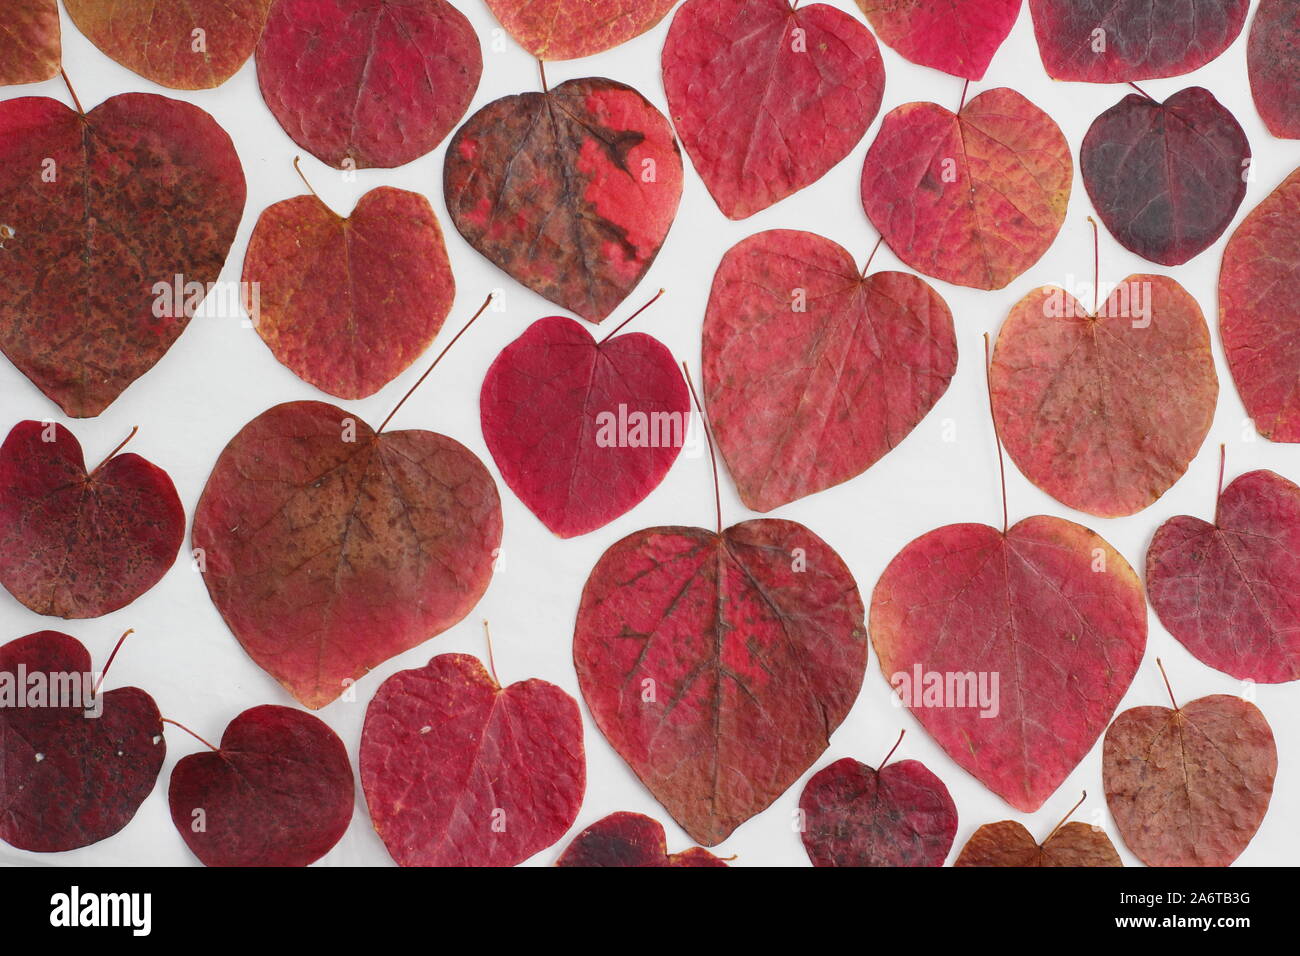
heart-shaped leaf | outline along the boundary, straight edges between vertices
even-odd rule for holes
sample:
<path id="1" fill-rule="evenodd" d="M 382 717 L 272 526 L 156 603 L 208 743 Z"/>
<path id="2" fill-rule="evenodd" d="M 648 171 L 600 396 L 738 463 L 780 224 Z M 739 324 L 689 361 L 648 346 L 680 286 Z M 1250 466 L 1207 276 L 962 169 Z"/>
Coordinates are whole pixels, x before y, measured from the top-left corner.
<path id="1" fill-rule="evenodd" d="M 609 547 L 593 570 L 583 592 L 574 638 L 574 657 L 581 690 L 598 728 L 665 808 L 698 844 L 714 846 L 777 798 L 821 755 L 858 694 L 867 661 L 862 602 L 850 571 L 839 556 L 808 528 L 789 521 L 762 519 L 735 525 L 719 535 L 701 528 L 669 527 L 642 530 Z"/>
<path id="2" fill-rule="evenodd" d="M 849 15 L 822 2 L 795 8 L 786 0 L 688 0 L 675 16 L 663 50 L 663 79 L 673 123 L 696 169 L 723 213 L 730 219 L 745 219 L 819 180 L 857 145 L 878 113 L 886 79 L 877 44 L 869 31 Z"/>
<path id="3" fill-rule="evenodd" d="M 866 158 L 862 180 L 862 199 L 867 215 L 899 258 L 917 271 L 952 283 L 987 290 L 1003 288 L 1037 262 L 1051 245 L 1062 225 L 1071 190 L 1073 167 L 1069 146 L 1055 121 L 1014 90 L 999 87 L 976 96 L 956 114 L 934 103 L 909 103 L 889 113 Z"/>
<path id="4" fill-rule="evenodd" d="M 478 38 L 466 17 L 445 0 L 276 0 L 257 48 L 257 73 L 263 99 L 288 136 L 327 165 L 340 169 L 389 168 L 404 165 L 433 151 L 464 116 L 482 78 L 482 57 Z"/>
<path id="5" fill-rule="evenodd" d="M 540 60 L 565 60 L 590 56 L 616 47 L 652 29 L 665 17 L 677 0 L 486 0 L 488 6 L 509 33 L 531 54 Z"/>
<path id="6" fill-rule="evenodd" d="M 1183 475 L 1205 439 L 1215 414 L 1218 386 L 1208 328 L 1197 302 L 1172 278 L 1134 274 L 1119 284 L 1095 316 L 1063 289 L 1047 287 L 1034 290 L 1013 308 L 998 336 L 990 376 L 995 419 L 1008 454 L 1030 481 L 1070 507 L 1105 518 L 1132 514 L 1152 504 Z"/>
<path id="7" fill-rule="evenodd" d="M 198 301 L 162 307 L 158 288 L 170 289 L 177 280 L 208 288 L 217 280 L 242 216 L 246 190 L 242 168 L 229 136 L 201 108 L 149 93 L 116 95 L 84 115 L 48 98 L 17 98 L 0 103 L 0 227 L 0 343 L 0 350 L 70 417 L 95 417 L 162 357 L 185 328 Z"/>
<path id="8" fill-rule="evenodd" d="M 1247 50 L 1249 78 L 1255 105 L 1269 132 L 1278 138 L 1300 139 L 1300 10 L 1292 0 L 1261 0 L 1250 30 Z"/>
<path id="9" fill-rule="evenodd" d="M 219 749 L 184 756 L 172 771 L 168 797 L 172 821 L 189 847 L 205 865 L 214 867 L 307 866 L 324 855 L 341 839 L 351 820 L 354 800 L 353 776 L 344 744 L 327 724 L 309 714 L 287 707 L 264 705 L 244 711 L 228 724 Z"/>
<path id="10" fill-rule="evenodd" d="M 727 863 L 703 848 L 693 847 L 677 854 L 668 855 L 664 827 L 656 821 L 638 813 L 616 812 L 600 820 L 575 837 L 555 864 L 561 867 L 726 867 Z"/>
<path id="11" fill-rule="evenodd" d="M 953 865 L 957 867 L 1122 867 L 1123 863 L 1105 831 L 1083 822 L 1064 823 L 1056 828 L 1042 844 L 1037 843 L 1026 828 L 1016 820 L 982 825 L 970 839 Z"/>
<path id="12" fill-rule="evenodd" d="M 58 424 L 24 421 L 15 426 L 0 448 L 0 583 L 20 602 L 37 613 L 69 618 L 94 618 L 125 606 L 153 587 L 173 564 L 184 538 L 185 513 L 169 474 L 136 454 L 111 456 L 88 474 L 80 444 L 72 433 Z"/>
<path id="13" fill-rule="evenodd" d="M 452 139 L 443 172 L 446 205 L 458 230 L 473 247 L 528 288 L 591 322 L 601 322 L 632 291 L 655 259 L 677 214 L 683 175 L 680 153 L 668 122 L 645 98 L 628 86 L 605 78 L 571 80 L 545 93 L 527 93 L 496 100 L 471 117 Z"/>
<path id="14" fill-rule="evenodd" d="M 502 688 L 475 657 L 450 653 L 432 659 L 426 667 L 398 672 L 383 683 L 367 709 L 360 749 L 361 781 L 373 823 L 395 861 L 402 866 L 514 866 L 557 842 L 575 821 L 585 791 L 586 775 L 582 725 L 577 702 L 559 687 L 535 678 Z"/>
<path id="15" fill-rule="evenodd" d="M 972 80 L 982 79 L 993 57 L 1010 32 L 1020 13 L 1021 0 L 936 0 L 932 3 L 913 0 L 856 0 L 881 40 L 909 61 Z"/>
<path id="16" fill-rule="evenodd" d="M 1104 224 L 1121 245 L 1144 258 L 1166 266 L 1182 265 L 1214 244 L 1227 228 L 1244 199 L 1251 158 L 1250 146 L 1239 123 L 1208 90 L 1190 86 L 1161 103 L 1133 93 L 1100 116 L 1089 129 L 1081 148 L 1080 165 L 1086 189 Z"/>
<path id="17" fill-rule="evenodd" d="M 61 45 L 59 16 L 56 0 L 10 0 L 6 7 L 4 24 L 0 28 L 0 86 L 39 82 L 58 76 L 61 63 Z"/>

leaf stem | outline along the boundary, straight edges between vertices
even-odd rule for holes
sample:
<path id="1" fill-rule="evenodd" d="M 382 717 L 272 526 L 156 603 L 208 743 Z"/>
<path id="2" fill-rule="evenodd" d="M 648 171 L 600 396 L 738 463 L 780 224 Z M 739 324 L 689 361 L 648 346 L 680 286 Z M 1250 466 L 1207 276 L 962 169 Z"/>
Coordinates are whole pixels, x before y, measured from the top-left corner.
<path id="1" fill-rule="evenodd" d="M 869 256 L 862 270 L 861 277 L 865 279 L 872 263 L 880 247 L 885 242 L 882 234 L 878 239 Z"/>
<path id="2" fill-rule="evenodd" d="M 1088 216 L 1087 218 L 1092 227 L 1094 235 L 1094 303 L 1092 313 L 1095 318 L 1098 314 L 1099 308 L 1099 279 L 1100 263 L 1099 240 L 1099 231 L 1098 224 L 1092 216 Z"/>
<path id="3" fill-rule="evenodd" d="M 900 731 L 899 736 L 891 749 L 882 761 L 876 771 L 883 770 L 883 769 L 900 745 L 906 732 L 905 728 Z"/>
<path id="4" fill-rule="evenodd" d="M 496 671 L 494 657 L 493 646 L 488 619 L 482 621 L 484 630 L 488 656 L 489 668 L 493 679 L 500 689 L 501 683 Z"/>
<path id="5" fill-rule="evenodd" d="M 92 697 L 98 696 L 100 688 L 120 649 L 126 640 L 135 631 L 132 629 L 127 629 L 121 636 L 113 648 L 96 683 L 92 691 Z"/>
<path id="6" fill-rule="evenodd" d="M 1161 659 L 1157 657 L 1156 662 L 1162 676 L 1174 710 L 1176 711 L 1180 710 L 1173 692 L 1166 672 L 1163 666 Z"/>
<path id="7" fill-rule="evenodd" d="M 164 717 L 160 719 L 164 723 L 171 724 L 181 729 L 215 752 L 220 752 L 218 748 L 202 737 L 184 725 L 176 721 L 169 718 Z"/>
<path id="8" fill-rule="evenodd" d="M 682 366 L 689 389 L 702 423 L 708 445 L 712 467 L 715 498 L 717 535 L 721 536 L 723 530 L 719 474 L 712 433 L 687 364 L 683 361 Z"/>
<path id="9" fill-rule="evenodd" d="M 665 294 L 665 290 L 661 288 L 656 295 L 635 312 L 628 318 L 617 326 L 608 334 L 601 339 L 598 344 L 602 345 L 617 334 L 625 327 L 647 310 Z"/>
<path id="10" fill-rule="evenodd" d="M 134 426 L 129 435 L 104 458 L 87 476 L 87 480 L 91 479 L 128 444 L 134 437 L 139 430 L 139 426 Z"/>
<path id="11" fill-rule="evenodd" d="M 85 112 L 65 70 L 61 66 L 60 73 L 75 105 L 79 114 L 85 117 Z"/>
<path id="12" fill-rule="evenodd" d="M 294 156 L 293 165 L 295 170 L 312 196 L 323 202 L 318 194 L 305 175 L 300 164 L 301 156 Z"/>
<path id="13" fill-rule="evenodd" d="M 1079 800 L 1056 825 L 1040 846 L 1044 845 L 1050 841 L 1062 827 L 1079 808 L 1087 798 L 1087 792 L 1083 791 L 1081 798 Z"/>
<path id="14" fill-rule="evenodd" d="M 549 87 L 546 74 L 544 61 L 540 57 L 537 61 L 539 70 L 541 86 L 544 93 L 549 94 Z"/>
<path id="15" fill-rule="evenodd" d="M 964 83 L 959 108 L 957 112 L 960 113 L 964 108 L 971 80 L 967 78 Z"/>
<path id="16" fill-rule="evenodd" d="M 1156 102 L 1155 98 L 1150 95 L 1135 83 L 1134 82 L 1130 82 L 1127 84 L 1144 97 L 1153 102 Z"/>
<path id="17" fill-rule="evenodd" d="M 1220 515 L 1221 501 L 1223 493 L 1226 463 L 1226 444 L 1220 444 L 1220 463 L 1218 481 L 1218 490 L 1215 502 L 1214 514 L 1216 527 L 1220 524 Z"/>
<path id="18" fill-rule="evenodd" d="M 1000 474 L 1002 505 L 1004 522 L 1003 527 L 1004 536 L 1009 530 L 1009 515 L 1004 454 L 1002 443 L 993 404 L 993 394 L 991 382 L 991 351 L 990 336 L 988 332 L 984 333 L 986 384 L 990 411 L 997 450 Z"/>

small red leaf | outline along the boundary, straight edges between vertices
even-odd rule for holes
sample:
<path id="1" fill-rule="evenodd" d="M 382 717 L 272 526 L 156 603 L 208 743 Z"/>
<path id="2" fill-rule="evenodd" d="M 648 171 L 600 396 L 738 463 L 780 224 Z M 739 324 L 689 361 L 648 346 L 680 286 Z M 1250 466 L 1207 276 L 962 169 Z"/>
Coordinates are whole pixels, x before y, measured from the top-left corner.
<path id="1" fill-rule="evenodd" d="M 982 825 L 970 839 L 953 865 L 957 867 L 1122 867 L 1123 863 L 1106 833 L 1096 827 L 1080 822 L 1067 823 L 1059 827 L 1040 846 L 1023 825 L 1014 820 Z"/>
<path id="2" fill-rule="evenodd" d="M 939 0 L 923 3 L 912 0 L 856 0 L 859 6 L 883 42 L 909 61 L 971 80 L 982 79 L 993 57 L 1010 32 L 1020 14 L 1021 0 Z"/>
<path id="3" fill-rule="evenodd" d="M 693 847 L 680 853 L 668 855 L 664 827 L 652 818 L 629 812 L 617 812 L 600 820 L 574 838 L 557 862 L 559 867 L 727 867 L 727 863 L 703 848 Z"/>
<path id="4" fill-rule="evenodd" d="M 1300 139 L 1300 7 L 1291 0 L 1261 0 L 1251 27 L 1248 44 L 1248 69 L 1253 98 L 1259 113 L 1270 133 L 1278 138 Z"/>
<path id="5" fill-rule="evenodd" d="M 61 45 L 59 17 L 56 0 L 9 0 L 5 14 L 5 25 L 0 31 L 0 86 L 40 82 L 59 75 L 61 63 Z"/>
<path id="6" fill-rule="evenodd" d="M 487 0 L 487 4 L 508 32 L 535 58 L 547 61 L 575 59 L 592 55 L 614 48 L 654 28 L 678 0 Z"/>

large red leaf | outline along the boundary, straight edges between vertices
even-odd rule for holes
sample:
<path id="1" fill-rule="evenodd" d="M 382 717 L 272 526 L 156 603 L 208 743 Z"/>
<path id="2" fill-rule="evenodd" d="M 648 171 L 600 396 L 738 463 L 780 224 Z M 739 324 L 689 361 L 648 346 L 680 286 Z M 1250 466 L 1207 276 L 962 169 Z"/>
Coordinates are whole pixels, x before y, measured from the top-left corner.
<path id="1" fill-rule="evenodd" d="M 886 79 L 877 44 L 868 30 L 848 14 L 822 3 L 795 8 L 786 0 L 688 0 L 676 14 L 663 51 L 663 79 L 673 123 L 696 169 L 723 213 L 731 219 L 745 219 L 817 181 L 857 146 L 878 113 Z"/>
<path id="2" fill-rule="evenodd" d="M 194 90 L 218 87 L 238 71 L 253 52 L 263 28 L 271 0 L 185 0 L 181 2 L 160 2 L 156 0 L 64 0 L 64 5 L 76 26 L 106 55 L 149 80 L 173 89 Z"/>
<path id="3" fill-rule="evenodd" d="M 1192 516 L 1175 516 L 1157 530 L 1147 554 L 1147 588 L 1153 606 L 1166 629 L 1204 663 L 1239 679 L 1270 683 L 1300 680 L 1300 487 L 1273 472 L 1261 470 L 1239 476 L 1220 494 L 1213 525 Z"/>
<path id="4" fill-rule="evenodd" d="M 668 854 L 664 827 L 656 821 L 643 815 L 629 812 L 616 812 L 600 820 L 575 837 L 555 864 L 561 867 L 726 867 L 727 863 L 703 848 L 693 847 L 677 854 Z"/>
<path id="5" fill-rule="evenodd" d="M 448 209 L 458 230 L 474 248 L 530 289 L 586 319 L 597 323 L 607 317 L 641 280 L 660 250 L 678 210 L 683 176 L 680 153 L 667 120 L 647 100 L 630 87 L 606 78 L 571 79 L 546 93 L 527 93 L 496 100 L 471 117 L 452 139 L 444 169 L 444 190 Z"/>
<path id="6" fill-rule="evenodd" d="M 263 99 L 290 138 L 322 161 L 337 168 L 389 168 L 404 165 L 434 150 L 466 113 L 483 73 L 479 40 L 466 17 L 444 0 L 276 0 L 257 48 L 257 72 Z"/>
<path id="7" fill-rule="evenodd" d="M 868 216 L 897 256 L 917 271 L 952 283 L 987 290 L 1003 288 L 1037 262 L 1052 244 L 1063 222 L 1071 190 L 1073 165 L 1068 144 L 1055 121 L 1014 90 L 999 87 L 974 97 L 957 115 L 934 103 L 909 103 L 890 112 L 868 153 L 862 177 L 862 200 Z"/>
<path id="8" fill-rule="evenodd" d="M 455 299 L 455 284 L 440 228 L 430 202 L 420 194 L 383 186 L 364 195 L 348 218 L 337 215 L 315 196 L 302 196 L 276 203 L 262 213 L 250 241 L 243 268 L 244 288 L 259 288 L 256 329 L 278 359 L 306 382 L 344 399 L 365 398 L 382 388 L 408 368 L 433 343 Z"/>
<path id="9" fill-rule="evenodd" d="M 221 452 L 195 513 L 192 541 L 206 567 L 204 579 L 214 603 L 249 655 L 306 706 L 315 709 L 331 702 L 374 666 L 439 634 L 463 618 L 487 589 L 502 530 L 499 496 L 491 476 L 473 453 L 449 437 L 426 431 L 374 432 L 367 424 L 334 405 L 296 401 L 271 408 L 246 425 Z"/>
<path id="10" fill-rule="evenodd" d="M 1277 752 L 1270 725 L 1256 706 L 1237 697 L 1215 695 L 1197 699 L 1178 709 L 1153 706 L 1135 707 L 1119 715 L 1106 734 L 1103 757 L 1103 773 L 1108 807 L 1126 845 L 1148 866 L 1228 866 L 1246 848 L 1267 813 L 1277 768 Z"/>
<path id="11" fill-rule="evenodd" d="M 593 570 L 584 588 L 574 636 L 574 658 L 582 693 L 601 732 L 696 843 L 712 847 L 778 797 L 821 755 L 858 694 L 867 660 L 862 601 L 848 567 L 828 545 L 807 528 L 789 521 L 762 519 L 738 524 L 719 535 L 701 528 L 669 527 L 642 530 L 610 546 Z"/>
<path id="12" fill-rule="evenodd" d="M 1293 139 L 1300 138 L 1300 7 L 1291 0 L 1261 0 L 1251 27 L 1248 44 L 1248 72 L 1255 105 L 1270 133 L 1277 137 Z"/>
<path id="13" fill-rule="evenodd" d="M 1054 79 L 1104 83 L 1120 83 L 1176 76 L 1194 71 L 1220 56 L 1242 31 L 1250 0 L 1029 0 L 1034 27 L 1043 65 Z"/>
<path id="14" fill-rule="evenodd" d="M 1148 260 L 1167 266 L 1181 265 L 1210 247 L 1226 230 L 1244 199 L 1251 155 L 1249 143 L 1239 123 L 1208 90 L 1190 86 L 1160 103 L 1144 95 L 1130 94 L 1096 119 L 1084 139 L 1079 162 L 1087 191 L 1103 222 L 1120 244 Z"/>
<path id="15" fill-rule="evenodd" d="M 1023 520 L 1004 533 L 982 524 L 944 526 L 913 541 L 892 561 L 874 589 L 869 630 L 884 675 L 927 730 L 957 763 L 1018 810 L 1035 812 L 1094 746 L 1133 678 L 1146 644 L 1146 608 L 1138 578 L 1124 558 L 1095 532 L 1057 517 L 1037 516 Z"/>
<path id="16" fill-rule="evenodd" d="M 59 425 L 24 420 L 14 427 L 0 448 L 0 583 L 31 611 L 66 618 L 94 618 L 126 606 L 155 585 L 173 564 L 184 538 L 185 513 L 169 474 L 136 454 L 110 457 L 88 474 L 80 444 L 71 432 Z"/>
<path id="17" fill-rule="evenodd" d="M 1122 867 L 1123 863 L 1106 833 L 1099 828 L 1080 822 L 1068 823 L 1058 826 L 1040 846 L 1021 823 L 1013 821 L 982 825 L 970 839 L 953 865 L 957 867 Z"/>
<path id="18" fill-rule="evenodd" d="M 901 442 L 944 394 L 957 366 L 957 348 L 952 317 L 942 298 L 927 283 L 909 274 L 893 271 L 864 276 L 846 250 L 827 239 L 805 232 L 770 230 L 745 239 L 726 254 L 717 270 L 704 324 L 703 365 L 705 396 L 718 443 L 744 503 L 762 513 L 858 476 Z"/>
<path id="19" fill-rule="evenodd" d="M 1135 274 L 1120 284 L 1095 316 L 1062 288 L 1039 288 L 1017 303 L 1000 331 L 990 373 L 994 412 L 1007 452 L 1030 481 L 1069 506 L 1104 518 L 1133 514 L 1154 502 L 1184 474 L 1212 424 L 1219 389 L 1207 326 L 1198 304 L 1176 281 L 1164 276 Z"/>
<path id="20" fill-rule="evenodd" d="M 134 686 L 98 693 L 92 703 L 88 696 L 95 684 L 90 655 L 80 641 L 59 632 L 42 631 L 0 646 L 0 831 L 0 839 L 20 849 L 41 852 L 59 852 L 87 846 L 116 834 L 128 824 L 154 786 L 166 754 L 161 717 L 152 696 Z M 34 697 L 37 673 L 45 677 L 39 684 L 47 689 L 39 702 Z M 66 699 L 53 694 L 58 686 L 71 695 Z"/>
<path id="21" fill-rule="evenodd" d="M 658 486 L 680 453 L 690 415 L 690 400 L 683 377 L 667 347 L 650 335 L 632 333 L 597 342 L 582 324 L 566 317 L 540 319 L 498 355 L 485 377 L 479 400 L 484 438 L 505 481 L 531 511 L 554 533 L 565 539 L 597 530 L 632 509 Z"/>
<path id="22" fill-rule="evenodd" d="M 201 108 L 157 95 L 135 93 L 115 96 L 84 115 L 48 98 L 16 98 L 0 104 L 0 222 L 5 225 L 0 274 L 0 350 L 70 417 L 96 416 L 160 359 L 187 325 L 194 308 L 159 308 L 158 283 L 170 288 L 177 278 L 206 287 L 217 280 L 242 216 L 245 197 L 244 173 L 229 136 Z"/>
<path id="23" fill-rule="evenodd" d="M 320 858 L 341 839 L 351 820 L 354 801 L 354 781 L 346 750 L 336 733 L 315 716 L 287 707 L 264 705 L 244 711 L 228 724 L 219 749 L 182 757 L 171 774 L 168 796 L 172 821 L 188 846 L 205 865 L 215 867 L 306 866 Z"/>
<path id="24" fill-rule="evenodd" d="M 585 791 L 586 773 L 581 717 L 575 700 L 557 686 L 535 678 L 502 688 L 475 657 L 450 653 L 432 659 L 424 668 L 401 671 L 384 682 L 367 709 L 360 749 L 361 781 L 373 823 L 395 861 L 402 866 L 514 866 L 557 842 L 575 821 Z"/>
<path id="25" fill-rule="evenodd" d="M 1300 312 L 1290 306 L 1300 299 L 1300 272 L 1295 268 L 1300 259 L 1300 168 L 1257 206 L 1234 232 L 1225 250 L 1219 282 L 1220 328 L 1228 364 L 1242 402 L 1261 435 L 1275 442 L 1300 442 Z"/>
<path id="26" fill-rule="evenodd" d="M 579 58 L 609 50 L 650 30 L 664 18 L 677 0 L 486 0 L 489 7 L 509 33 L 532 55 L 541 60 L 563 60 Z"/>
<path id="27" fill-rule="evenodd" d="M 1020 13 L 1022 0 L 936 0 L 929 2 L 914 0 L 856 0 L 859 6 L 883 42 L 909 61 L 972 80 L 982 79 L 993 57 L 1010 32 Z"/>
<path id="28" fill-rule="evenodd" d="M 61 63 L 61 47 L 59 17 L 56 0 L 8 0 L 3 21 L 0 25 L 0 86 L 40 82 L 58 75 Z"/>

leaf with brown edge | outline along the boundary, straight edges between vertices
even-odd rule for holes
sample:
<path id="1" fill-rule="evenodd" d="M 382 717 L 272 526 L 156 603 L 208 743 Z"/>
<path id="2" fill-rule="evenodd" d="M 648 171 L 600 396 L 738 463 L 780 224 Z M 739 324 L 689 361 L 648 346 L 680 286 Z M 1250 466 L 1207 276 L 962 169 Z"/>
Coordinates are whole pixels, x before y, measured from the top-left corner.
<path id="1" fill-rule="evenodd" d="M 1040 846 L 1021 823 L 1014 820 L 982 825 L 972 836 L 953 865 L 957 867 L 1123 867 L 1122 861 L 1104 830 L 1081 822 L 1071 822 L 1058 826 Z"/>
<path id="2" fill-rule="evenodd" d="M 178 3 L 155 0 L 63 0 L 68 13 L 80 31 L 111 59 L 149 80 L 173 89 L 196 90 L 215 88 L 234 75 L 251 56 L 263 30 L 271 0 L 186 0 Z"/>
<path id="3" fill-rule="evenodd" d="M 668 13 L 677 0 L 486 0 L 488 7 L 514 39 L 537 59 L 546 61 L 576 59 L 609 50 L 653 29 Z"/>
<path id="4" fill-rule="evenodd" d="M 807 232 L 772 230 L 749 237 L 728 251 L 716 272 L 704 323 L 703 368 L 705 397 L 718 444 L 745 505 L 762 513 L 855 478 L 904 440 L 945 392 L 957 366 L 957 346 L 951 313 L 937 291 L 916 276 L 895 271 L 864 276 L 846 250 L 829 240 Z"/>
<path id="5" fill-rule="evenodd" d="M 911 62 L 975 81 L 982 79 L 993 57 L 1007 37 L 1020 14 L 1022 0 L 855 0 L 883 42 Z"/>
<path id="6" fill-rule="evenodd" d="M 1277 769 L 1277 752 L 1270 725 L 1256 706 L 1233 696 L 1215 695 L 1199 698 L 1178 709 L 1155 706 L 1134 707 L 1119 715 L 1106 733 L 1103 755 L 1103 775 L 1108 805 L 1125 844 L 1148 866 L 1227 866 L 1241 855 L 1257 831 L 1267 811 Z"/>
<path id="7" fill-rule="evenodd" d="M 810 529 L 790 521 L 762 519 L 741 523 L 719 534 L 700 528 L 665 527 L 642 530 L 610 546 L 592 571 L 583 592 L 574 635 L 574 659 L 581 690 L 597 726 L 651 792 L 697 843 L 712 847 L 775 800 L 820 756 L 859 692 L 867 660 L 862 603 L 852 574 L 839 556 Z"/>
<path id="8" fill-rule="evenodd" d="M 33 83 L 49 79 L 59 74 L 61 62 L 61 43 L 59 17 L 56 0 L 9 0 L 3 21 L 0 21 L 0 86 Z"/>
<path id="9" fill-rule="evenodd" d="M 263 212 L 249 242 L 243 269 L 245 289 L 258 288 L 255 328 L 279 361 L 308 383 L 343 399 L 360 399 L 375 393 L 407 369 L 432 344 L 455 301 L 455 284 L 440 228 L 429 200 L 417 193 L 381 186 L 365 194 L 347 219 L 336 214 L 313 194 L 278 202 Z"/>
<path id="10" fill-rule="evenodd" d="M 444 171 L 444 196 L 455 226 L 470 245 L 526 287 L 589 321 L 600 323 L 633 289 L 652 265 L 676 216 L 684 178 L 680 154 L 668 121 L 637 91 L 612 79 L 573 79 L 545 93 L 526 93 L 499 99 L 480 110 L 459 129 L 449 146 Z"/>
<path id="11" fill-rule="evenodd" d="M 189 323 L 196 301 L 166 303 L 159 291 L 170 290 L 177 277 L 206 289 L 218 279 L 242 215 L 246 193 L 243 170 L 230 138 L 203 109 L 154 94 L 131 93 L 112 97 L 84 115 L 50 98 L 25 97 L 0 102 L 0 227 L 0 320 L 0 347 L 14 365 L 72 418 L 96 416 L 163 356 Z"/>
<path id="12" fill-rule="evenodd" d="M 727 867 L 727 862 L 701 847 L 693 847 L 676 854 L 668 854 L 664 827 L 652 818 L 640 814 L 621 811 L 606 816 L 577 835 L 557 861 L 556 866 L 564 867 Z"/>
<path id="13" fill-rule="evenodd" d="M 1008 454 L 1030 481 L 1069 507 L 1103 517 L 1130 515 L 1151 505 L 1183 475 L 1205 439 L 1214 415 L 1219 390 L 1207 325 L 1197 303 L 1174 279 L 1155 275 L 1133 275 L 1119 284 L 1095 316 L 1062 288 L 1034 290 L 1013 308 L 998 336 L 990 374 L 995 419 Z"/>
<path id="14" fill-rule="evenodd" d="M 1261 117 L 1271 134 L 1279 138 L 1300 139 L 1300 7 L 1291 0 L 1261 0 L 1251 26 L 1247 50 L 1249 78 L 1254 102 Z"/>
<path id="15" fill-rule="evenodd" d="M 869 218 L 901 261 L 924 274 L 960 285 L 986 290 L 1002 289 L 1036 263 L 1053 243 L 1063 222 L 1072 186 L 1073 164 L 1068 143 L 1055 122 L 1022 95 L 1008 88 L 996 88 L 976 96 L 956 114 L 934 103 L 909 103 L 889 113 L 867 155 L 861 182 L 862 203 Z"/>

